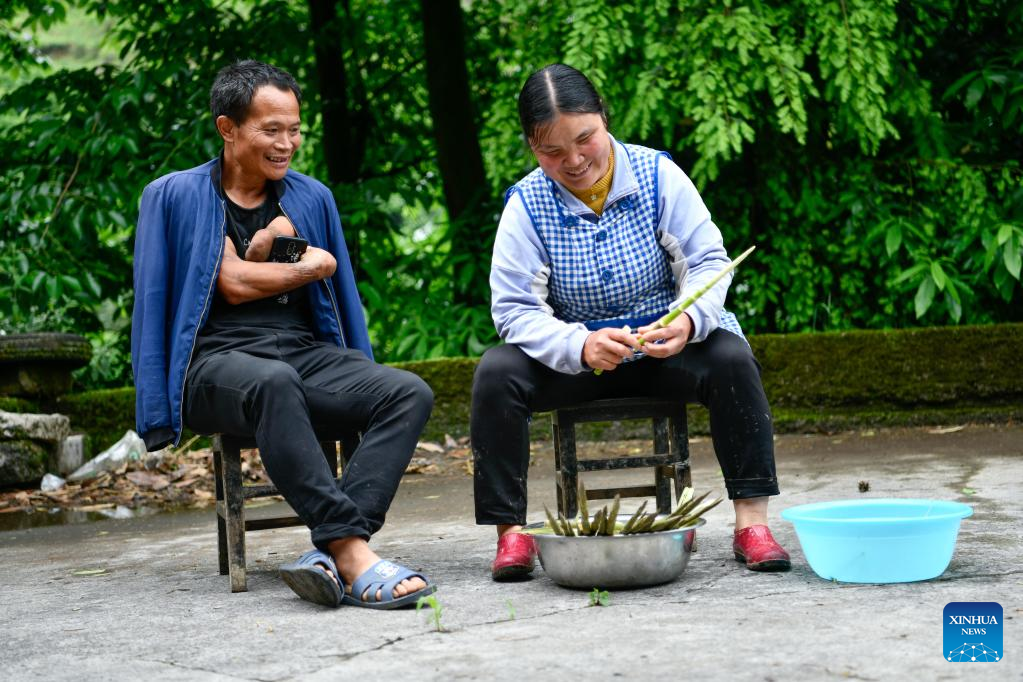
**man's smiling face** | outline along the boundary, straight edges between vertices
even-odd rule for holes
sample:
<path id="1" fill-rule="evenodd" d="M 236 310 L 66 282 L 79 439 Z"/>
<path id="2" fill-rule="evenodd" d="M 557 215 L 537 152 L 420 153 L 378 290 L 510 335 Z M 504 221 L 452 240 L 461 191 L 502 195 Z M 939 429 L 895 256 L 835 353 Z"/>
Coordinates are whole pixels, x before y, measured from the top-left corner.
<path id="1" fill-rule="evenodd" d="M 300 107 L 295 94 L 290 90 L 282 90 L 272 85 L 265 85 L 255 91 L 246 120 L 232 126 L 233 138 L 230 142 L 233 148 L 233 158 L 240 166 L 243 174 L 250 177 L 260 177 L 270 180 L 279 180 L 284 177 L 294 154 L 301 144 Z"/>

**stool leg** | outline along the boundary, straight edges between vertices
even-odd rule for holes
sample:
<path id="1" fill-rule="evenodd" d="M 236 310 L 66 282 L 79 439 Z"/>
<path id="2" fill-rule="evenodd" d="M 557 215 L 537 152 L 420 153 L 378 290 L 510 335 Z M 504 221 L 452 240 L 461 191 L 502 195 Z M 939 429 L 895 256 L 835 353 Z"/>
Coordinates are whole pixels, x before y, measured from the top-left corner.
<path id="1" fill-rule="evenodd" d="M 669 420 L 670 441 L 675 455 L 674 474 L 676 497 L 676 501 L 680 498 L 684 488 L 692 486 L 689 445 L 688 440 L 688 427 L 686 406 L 682 405 L 677 415 Z M 691 552 L 697 552 L 697 537 L 694 531 L 690 548 Z"/>
<path id="2" fill-rule="evenodd" d="M 671 479 L 666 473 L 666 467 L 657 466 L 655 470 L 655 494 L 658 513 L 667 514 L 671 512 Z M 653 419 L 654 453 L 658 455 L 669 455 L 669 427 L 667 418 L 660 417 Z"/>
<path id="3" fill-rule="evenodd" d="M 224 495 L 223 474 L 223 448 L 220 436 L 214 436 L 212 446 L 214 471 L 217 524 L 219 575 L 227 575 L 229 571 L 226 526 L 225 522 L 226 510 Z"/>
<path id="4" fill-rule="evenodd" d="M 684 404 L 677 415 L 669 420 L 669 435 L 674 457 L 674 474 L 676 502 L 681 496 L 684 487 L 692 487 L 689 446 L 688 439 L 687 414 Z"/>
<path id="5" fill-rule="evenodd" d="M 337 442 L 333 441 L 321 441 L 320 445 L 326 460 L 335 478 L 338 476 L 338 465 L 339 459 Z"/>
<path id="6" fill-rule="evenodd" d="M 223 481 L 225 500 L 230 582 L 232 592 L 242 592 L 247 591 L 246 573 L 244 503 L 240 456 L 240 448 L 233 444 L 224 448 L 223 469 Z"/>
<path id="7" fill-rule="evenodd" d="M 342 469 L 351 458 L 361 442 L 361 434 L 358 432 L 353 432 L 345 435 L 341 438 L 340 465 Z"/>
<path id="8" fill-rule="evenodd" d="M 564 498 L 562 477 L 561 476 L 561 454 L 560 431 L 556 418 L 552 414 L 552 435 L 554 446 L 556 500 L 557 510 L 563 510 L 565 502 Z"/>
<path id="9" fill-rule="evenodd" d="M 553 425 L 555 437 L 555 450 L 557 473 L 559 511 L 568 519 L 574 518 L 578 510 L 578 471 L 575 430 L 575 421 L 559 419 L 555 412 Z"/>

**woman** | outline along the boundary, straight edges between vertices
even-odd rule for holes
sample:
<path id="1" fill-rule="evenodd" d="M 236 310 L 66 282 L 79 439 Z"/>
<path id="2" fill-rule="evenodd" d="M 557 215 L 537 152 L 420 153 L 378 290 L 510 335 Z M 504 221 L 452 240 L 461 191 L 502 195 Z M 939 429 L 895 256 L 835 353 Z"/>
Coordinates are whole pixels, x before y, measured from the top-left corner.
<path id="1" fill-rule="evenodd" d="M 529 414 L 589 400 L 625 396 L 656 396 L 701 403 L 709 408 L 714 446 L 736 514 L 733 553 L 752 570 L 788 570 L 790 556 L 776 543 L 766 525 L 768 496 L 779 494 L 774 464 L 772 423 L 757 364 L 734 316 L 721 310 L 731 277 L 727 276 L 666 328 L 651 331 L 651 326 L 680 295 L 694 292 L 730 262 L 719 232 L 690 179 L 662 152 L 617 142 L 608 132 L 605 105 L 588 79 L 572 67 L 554 63 L 528 77 L 517 104 L 523 132 L 540 166 L 509 189 L 496 238 L 491 272 L 492 312 L 499 335 L 506 343 L 485 352 L 474 378 L 471 423 L 477 524 L 497 526 L 498 548 L 492 571 L 494 580 L 520 579 L 533 570 L 535 551 L 531 538 L 518 532 L 525 521 Z M 636 357 L 641 334 L 646 357 Z"/>

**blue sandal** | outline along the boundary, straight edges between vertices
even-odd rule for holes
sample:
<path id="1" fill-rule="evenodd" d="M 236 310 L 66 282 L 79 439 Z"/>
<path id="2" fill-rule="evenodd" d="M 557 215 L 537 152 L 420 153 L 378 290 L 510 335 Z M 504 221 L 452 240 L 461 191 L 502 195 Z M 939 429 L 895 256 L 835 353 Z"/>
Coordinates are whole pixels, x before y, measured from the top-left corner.
<path id="1" fill-rule="evenodd" d="M 338 607 L 342 602 L 342 595 L 340 585 L 340 574 L 331 556 L 318 549 L 314 549 L 305 553 L 295 562 L 281 566 L 278 572 L 285 583 L 301 598 L 327 607 Z M 323 570 L 323 566 L 328 566 L 334 577 Z"/>
<path id="2" fill-rule="evenodd" d="M 343 593 L 342 604 L 374 609 L 394 609 L 415 604 L 419 598 L 433 593 L 436 588 L 425 575 L 385 560 L 380 560 L 353 582 L 351 594 Z M 394 588 L 402 581 L 414 577 L 420 578 L 428 584 L 421 590 L 396 598 L 393 593 Z M 380 593 L 380 601 L 375 600 L 378 589 Z M 363 601 L 362 596 L 368 596 L 368 601 Z"/>

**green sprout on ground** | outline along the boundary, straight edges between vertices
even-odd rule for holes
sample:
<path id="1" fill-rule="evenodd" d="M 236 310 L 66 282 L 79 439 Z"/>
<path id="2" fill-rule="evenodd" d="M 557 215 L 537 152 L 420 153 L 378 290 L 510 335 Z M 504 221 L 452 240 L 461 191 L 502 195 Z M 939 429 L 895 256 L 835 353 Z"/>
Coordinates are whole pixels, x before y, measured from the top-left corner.
<path id="1" fill-rule="evenodd" d="M 510 620 L 516 620 L 516 612 L 511 599 L 507 599 L 506 602 L 506 606 L 508 610 Z"/>
<path id="2" fill-rule="evenodd" d="M 443 632 L 444 630 L 441 622 L 442 608 L 435 595 L 431 594 L 419 598 L 416 604 L 416 611 L 417 613 L 425 606 L 431 609 L 429 617 L 433 622 L 436 632 Z"/>
<path id="3" fill-rule="evenodd" d="M 606 590 L 599 590 L 599 588 L 594 588 L 589 594 L 589 606 L 610 606 L 610 593 Z"/>

